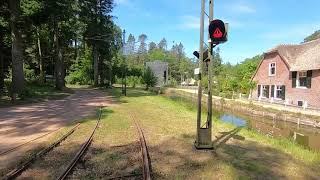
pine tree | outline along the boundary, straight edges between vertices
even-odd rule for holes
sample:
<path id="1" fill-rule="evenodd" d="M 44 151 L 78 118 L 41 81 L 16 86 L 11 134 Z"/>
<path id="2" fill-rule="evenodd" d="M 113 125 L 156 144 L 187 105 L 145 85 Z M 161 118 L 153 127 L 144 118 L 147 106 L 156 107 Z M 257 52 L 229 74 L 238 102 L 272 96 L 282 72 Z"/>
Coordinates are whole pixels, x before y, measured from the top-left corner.
<path id="1" fill-rule="evenodd" d="M 16 94 L 21 93 L 23 90 L 25 86 L 25 82 L 23 70 L 23 64 L 24 58 L 23 53 L 24 51 L 23 46 L 22 33 L 21 24 L 22 24 L 21 19 L 21 13 L 20 0 L 8 0 L 8 4 L 10 12 L 10 22 L 12 45 L 12 97 L 14 101 L 15 99 Z"/>

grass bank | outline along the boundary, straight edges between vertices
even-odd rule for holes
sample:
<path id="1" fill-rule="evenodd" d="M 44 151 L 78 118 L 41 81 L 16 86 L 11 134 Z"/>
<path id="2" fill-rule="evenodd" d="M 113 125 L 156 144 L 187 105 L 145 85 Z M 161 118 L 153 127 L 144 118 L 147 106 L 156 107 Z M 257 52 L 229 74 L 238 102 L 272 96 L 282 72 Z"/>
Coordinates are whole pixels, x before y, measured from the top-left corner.
<path id="1" fill-rule="evenodd" d="M 23 97 L 18 99 L 13 103 L 7 93 L 4 95 L 0 96 L 0 108 L 2 107 L 6 107 L 14 105 L 18 105 L 32 103 L 42 101 L 60 99 L 64 98 L 72 94 L 72 90 L 68 89 L 62 91 L 58 90 L 57 90 L 52 86 L 48 84 L 43 85 L 39 85 L 27 83 L 26 88 L 23 94 Z"/>

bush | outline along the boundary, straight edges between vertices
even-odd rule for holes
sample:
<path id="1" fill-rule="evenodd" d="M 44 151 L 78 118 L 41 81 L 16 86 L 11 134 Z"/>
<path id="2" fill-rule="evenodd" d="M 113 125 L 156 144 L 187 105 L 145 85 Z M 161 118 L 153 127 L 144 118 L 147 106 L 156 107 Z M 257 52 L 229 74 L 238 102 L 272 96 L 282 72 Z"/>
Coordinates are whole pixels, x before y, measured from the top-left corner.
<path id="1" fill-rule="evenodd" d="M 34 69 L 30 69 L 27 67 L 24 68 L 24 73 L 26 81 L 30 82 L 35 83 L 37 82 L 39 78 L 35 73 Z"/>
<path id="2" fill-rule="evenodd" d="M 21 91 L 23 92 L 20 92 L 18 96 L 21 100 L 26 100 L 24 99 L 30 98 L 34 96 L 35 96 L 35 94 L 32 90 L 27 87 L 26 87 Z"/>
<path id="3" fill-rule="evenodd" d="M 7 90 L 7 96 L 11 96 L 10 95 L 12 91 L 10 90 L 12 90 L 11 85 L 12 84 L 10 80 L 5 80 L 4 83 L 4 87 L 6 92 Z"/>
<path id="4" fill-rule="evenodd" d="M 118 84 L 122 84 L 123 82 L 122 78 L 121 78 L 117 76 L 115 76 L 115 83 Z"/>
<path id="5" fill-rule="evenodd" d="M 169 87 L 176 87 L 178 84 L 177 80 L 173 78 L 170 78 L 170 79 L 167 84 L 166 86 Z"/>
<path id="6" fill-rule="evenodd" d="M 127 84 L 132 87 L 134 88 L 138 85 L 142 84 L 142 77 L 141 76 L 137 77 L 139 76 L 129 76 L 127 79 Z"/>
<path id="7" fill-rule="evenodd" d="M 66 77 L 66 82 L 69 84 L 75 84 L 86 85 L 91 83 L 93 79 L 93 71 L 91 61 L 91 54 L 89 50 L 86 50 L 85 55 L 79 59 L 79 61 L 71 66 L 69 74 Z"/>
<path id="8" fill-rule="evenodd" d="M 143 81 L 146 86 L 146 90 L 150 89 L 149 88 L 149 87 L 153 87 L 155 86 L 157 82 L 157 78 L 154 74 L 150 67 L 148 67 L 145 71 L 143 75 Z"/>

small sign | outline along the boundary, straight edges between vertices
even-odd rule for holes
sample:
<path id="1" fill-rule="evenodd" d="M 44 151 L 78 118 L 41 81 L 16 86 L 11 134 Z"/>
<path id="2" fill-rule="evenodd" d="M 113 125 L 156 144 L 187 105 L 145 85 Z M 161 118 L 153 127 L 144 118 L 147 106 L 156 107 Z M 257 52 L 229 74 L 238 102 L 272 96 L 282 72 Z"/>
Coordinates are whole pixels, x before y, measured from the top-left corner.
<path id="1" fill-rule="evenodd" d="M 217 27 L 213 34 L 214 38 L 221 38 L 223 35 L 220 29 L 218 28 Z"/>
<path id="2" fill-rule="evenodd" d="M 209 32 L 212 44 L 219 44 L 227 41 L 227 28 L 225 24 L 222 20 L 216 19 L 212 21 L 211 22 L 209 26 Z"/>
<path id="3" fill-rule="evenodd" d="M 199 75 L 200 73 L 200 68 L 196 68 L 195 70 L 194 68 L 194 73 L 195 75 Z"/>

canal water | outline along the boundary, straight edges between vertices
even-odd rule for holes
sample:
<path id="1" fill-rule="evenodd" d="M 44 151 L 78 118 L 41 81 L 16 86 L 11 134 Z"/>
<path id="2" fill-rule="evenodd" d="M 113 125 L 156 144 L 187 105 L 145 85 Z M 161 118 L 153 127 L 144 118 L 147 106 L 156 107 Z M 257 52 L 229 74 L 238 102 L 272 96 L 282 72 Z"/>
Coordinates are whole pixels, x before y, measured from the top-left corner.
<path id="1" fill-rule="evenodd" d="M 253 117 L 242 114 L 238 112 L 234 112 L 227 110 L 219 111 L 215 110 L 213 115 L 225 122 L 230 123 L 238 127 L 246 127 L 254 130 L 271 137 L 276 137 L 287 138 L 307 148 L 308 148 L 320 151 L 320 129 L 299 125 L 292 123 L 279 120 L 275 120 L 262 117 L 258 116 Z"/>
<path id="2" fill-rule="evenodd" d="M 215 117 L 227 123 L 230 123 L 238 127 L 245 127 L 256 131 L 267 136 L 278 138 L 286 138 L 291 140 L 305 147 L 306 148 L 315 150 L 320 151 L 320 129 L 302 125 L 298 125 L 294 123 L 274 119 L 270 119 L 266 117 L 256 116 L 249 116 L 239 112 L 228 109 L 217 109 L 217 107 L 214 107 L 213 114 Z M 172 99 L 177 100 L 181 100 L 185 102 L 189 103 L 193 106 L 197 105 L 196 104 L 196 96 L 187 96 L 184 94 L 180 94 L 175 92 L 171 92 L 166 95 Z"/>

